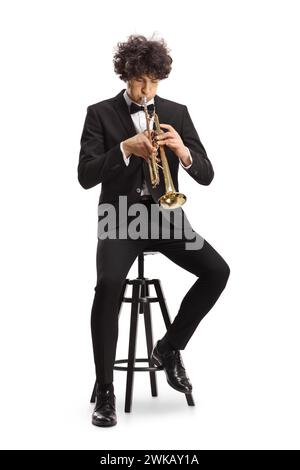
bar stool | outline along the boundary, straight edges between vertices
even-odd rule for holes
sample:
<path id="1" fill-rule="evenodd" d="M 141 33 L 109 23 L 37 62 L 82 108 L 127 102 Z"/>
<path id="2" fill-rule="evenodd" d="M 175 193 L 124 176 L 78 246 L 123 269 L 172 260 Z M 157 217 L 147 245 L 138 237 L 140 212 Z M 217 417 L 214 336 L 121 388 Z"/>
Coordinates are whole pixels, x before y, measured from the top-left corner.
<path id="1" fill-rule="evenodd" d="M 127 371 L 126 391 L 125 400 L 125 412 L 131 412 L 132 404 L 132 397 L 134 377 L 134 372 L 143 371 L 149 372 L 152 397 L 158 397 L 157 389 L 156 372 L 164 369 L 162 366 L 157 367 L 152 364 L 150 359 L 153 348 L 153 338 L 151 312 L 151 303 L 158 302 L 162 315 L 167 330 L 171 322 L 165 299 L 159 279 L 149 279 L 144 277 L 144 255 L 156 254 L 158 252 L 145 251 L 138 256 L 138 277 L 135 279 L 126 279 L 124 283 L 120 297 L 119 312 L 121 310 L 123 302 L 131 303 L 131 314 L 129 339 L 128 358 L 115 360 L 114 370 Z M 139 314 L 143 314 L 147 347 L 147 358 L 136 358 L 136 345 L 138 318 Z M 188 405 L 193 406 L 195 405 L 192 394 L 185 394 Z M 125 297 L 126 290 L 128 285 L 132 285 L 132 297 Z M 96 382 L 89 402 L 94 403 L 96 394 Z M 154 285 L 156 296 L 149 296 L 149 286 Z M 135 363 L 148 363 L 148 366 L 135 366 Z M 124 363 L 128 366 L 119 366 Z"/>

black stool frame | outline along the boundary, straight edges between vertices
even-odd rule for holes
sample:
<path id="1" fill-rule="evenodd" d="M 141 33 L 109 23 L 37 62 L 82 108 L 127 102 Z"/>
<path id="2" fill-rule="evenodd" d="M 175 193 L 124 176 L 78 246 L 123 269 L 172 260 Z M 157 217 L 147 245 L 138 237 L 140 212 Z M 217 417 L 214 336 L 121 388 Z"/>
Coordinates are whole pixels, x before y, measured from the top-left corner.
<path id="1" fill-rule="evenodd" d="M 153 336 L 150 304 L 153 302 L 159 302 L 161 312 L 167 330 L 171 323 L 170 317 L 159 279 L 149 279 L 144 277 L 144 252 L 138 256 L 138 277 L 132 280 L 128 279 L 125 280 L 120 297 L 119 313 L 123 302 L 131 303 L 131 314 L 128 355 L 128 359 L 119 359 L 115 361 L 114 370 L 127 371 L 126 393 L 125 400 L 125 412 L 131 412 L 132 404 L 132 397 L 134 377 L 134 372 L 139 371 L 148 371 L 150 377 L 151 395 L 154 397 L 158 396 L 157 390 L 156 371 L 163 370 L 162 366 L 158 367 L 153 365 L 150 360 L 151 355 L 153 348 Z M 136 358 L 136 346 L 138 319 L 139 314 L 143 313 L 147 346 L 148 358 Z M 190 407 L 195 405 L 191 392 L 184 395 Z M 156 293 L 156 297 L 149 297 L 149 285 L 153 284 Z M 125 297 L 126 289 L 128 285 L 132 285 L 132 297 Z M 96 383 L 95 384 L 90 401 L 94 404 L 96 393 Z M 143 367 L 139 366 L 135 366 L 135 362 L 142 363 L 148 363 L 148 366 Z M 123 363 L 127 363 L 127 366 L 118 366 Z"/>

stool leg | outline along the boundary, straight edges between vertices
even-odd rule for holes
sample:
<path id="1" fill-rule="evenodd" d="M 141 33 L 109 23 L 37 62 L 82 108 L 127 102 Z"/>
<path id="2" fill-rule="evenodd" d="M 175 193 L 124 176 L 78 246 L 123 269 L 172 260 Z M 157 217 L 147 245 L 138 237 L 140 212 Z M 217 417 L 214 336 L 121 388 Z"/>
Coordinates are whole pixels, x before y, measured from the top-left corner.
<path id="1" fill-rule="evenodd" d="M 151 354 L 153 349 L 153 334 L 152 330 L 151 311 L 150 304 L 145 302 L 144 307 L 144 316 L 145 330 L 147 345 L 147 349 L 149 366 L 151 367 L 154 365 L 150 361 Z M 150 379 L 151 391 L 151 395 L 154 397 L 158 396 L 157 390 L 156 371 L 149 371 Z M 147 297 L 149 294 L 149 289 L 147 284 L 145 289 Z"/>
<path id="2" fill-rule="evenodd" d="M 171 321 L 170 317 L 166 303 L 162 290 L 160 282 L 160 280 L 156 279 L 158 280 L 154 280 L 154 285 L 159 303 L 162 313 L 166 328 L 167 330 L 170 325 L 171 325 Z M 193 397 L 191 393 L 187 394 L 185 394 L 186 399 L 189 406 L 195 406 L 195 403 Z"/>
<path id="3" fill-rule="evenodd" d="M 192 394 L 185 394 L 187 402 L 189 406 L 195 406 L 195 404 Z"/>
<path id="4" fill-rule="evenodd" d="M 91 397 L 90 402 L 91 403 L 95 403 L 96 393 L 96 388 L 97 382 L 95 382 Z"/>
<path id="5" fill-rule="evenodd" d="M 134 374 L 136 343 L 137 329 L 138 321 L 139 307 L 140 287 L 139 283 L 134 283 L 133 286 L 132 302 L 131 313 L 130 330 L 129 343 L 128 358 L 127 377 L 126 387 L 125 406 L 125 412 L 130 412 L 132 405 L 132 394 Z"/>
<path id="6" fill-rule="evenodd" d="M 147 287 L 145 282 L 144 281 L 141 285 L 141 296 L 142 298 L 146 297 L 147 293 L 146 295 L 147 290 L 146 287 Z M 139 306 L 139 313 L 142 314 L 144 313 L 144 304 L 142 301 Z"/>

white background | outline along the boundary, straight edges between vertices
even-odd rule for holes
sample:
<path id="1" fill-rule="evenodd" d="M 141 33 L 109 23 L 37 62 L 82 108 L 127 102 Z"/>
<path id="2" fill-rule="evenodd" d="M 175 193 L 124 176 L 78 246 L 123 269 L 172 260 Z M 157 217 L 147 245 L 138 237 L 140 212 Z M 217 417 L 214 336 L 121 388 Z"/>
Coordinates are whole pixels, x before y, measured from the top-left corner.
<path id="1" fill-rule="evenodd" d="M 1 448 L 11 449 L 299 449 L 300 390 L 299 367 L 299 228 L 298 224 L 299 140 L 299 18 L 297 1 L 232 1 L 165 1 L 161 3 L 112 1 L 11 1 L 1 2 L 1 226 L 1 425 Z M 164 373 L 158 373 L 159 398 L 151 398 L 148 376 L 144 373 L 136 374 L 132 414 L 124 414 L 125 374 L 115 371 L 115 388 L 118 412 L 118 425 L 108 430 L 91 426 L 92 405 L 88 401 L 95 378 L 90 333 L 90 314 L 96 278 L 97 208 L 100 185 L 86 192 L 77 181 L 79 145 L 87 105 L 116 95 L 126 85 L 113 73 L 112 58 L 117 41 L 125 41 L 131 32 L 149 36 L 154 32 L 167 40 L 174 62 L 170 77 L 159 84 L 158 95 L 187 105 L 193 121 L 215 170 L 215 178 L 208 187 L 199 185 L 180 168 L 180 189 L 189 197 L 184 209 L 194 227 L 230 264 L 231 276 L 218 302 L 203 320 L 183 353 L 183 359 L 194 388 L 195 407 L 187 407 L 184 396 L 167 386 Z M 146 258 L 146 275 L 161 278 L 172 319 L 195 277 L 178 267 L 161 254 Z M 117 356 L 127 355 L 128 306 L 122 310 Z M 155 340 L 165 332 L 158 311 L 154 308 Z M 141 322 L 137 354 L 143 357 L 145 350 L 143 327 Z M 129 275 L 137 274 L 135 264 Z"/>

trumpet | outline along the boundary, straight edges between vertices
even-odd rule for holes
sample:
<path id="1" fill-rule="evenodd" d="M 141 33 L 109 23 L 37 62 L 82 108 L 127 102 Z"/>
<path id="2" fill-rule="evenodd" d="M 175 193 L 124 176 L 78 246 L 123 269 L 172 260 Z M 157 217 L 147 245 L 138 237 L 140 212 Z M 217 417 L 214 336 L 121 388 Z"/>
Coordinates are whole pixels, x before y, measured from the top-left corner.
<path id="1" fill-rule="evenodd" d="M 166 209 L 174 209 L 183 205 L 186 201 L 186 196 L 183 194 L 175 191 L 174 184 L 172 180 L 168 162 L 165 152 L 164 145 L 159 146 L 157 143 L 156 138 L 159 134 L 164 134 L 163 130 L 161 130 L 159 120 L 154 108 L 153 116 L 156 130 L 151 132 L 150 125 L 150 117 L 147 108 L 147 100 L 146 96 L 143 96 L 142 101 L 146 118 L 147 133 L 151 144 L 157 149 L 149 156 L 148 160 L 149 170 L 152 187 L 155 188 L 158 186 L 160 181 L 159 168 L 162 170 L 166 192 L 159 199 L 159 204 Z M 156 158 L 159 153 L 161 165 L 158 164 Z"/>

